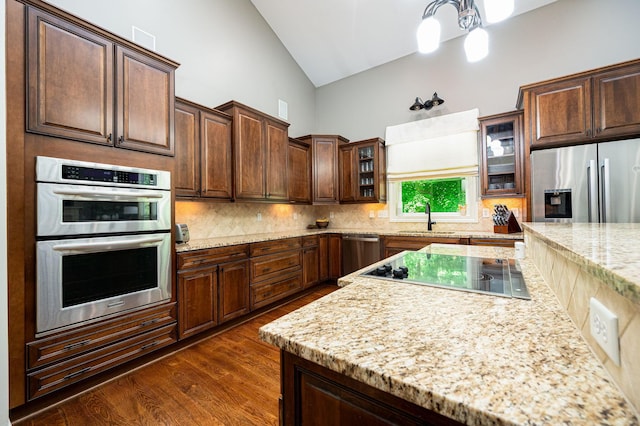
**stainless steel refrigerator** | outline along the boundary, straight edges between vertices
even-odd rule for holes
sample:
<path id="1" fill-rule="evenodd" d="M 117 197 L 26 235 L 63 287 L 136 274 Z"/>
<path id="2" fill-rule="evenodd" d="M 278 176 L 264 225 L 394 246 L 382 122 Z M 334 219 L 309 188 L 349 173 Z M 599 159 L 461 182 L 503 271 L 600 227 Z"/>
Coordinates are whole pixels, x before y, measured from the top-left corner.
<path id="1" fill-rule="evenodd" d="M 593 222 L 640 223 L 640 139 L 626 140 L 540 150 L 531 152 L 532 207 L 533 222 Z"/>

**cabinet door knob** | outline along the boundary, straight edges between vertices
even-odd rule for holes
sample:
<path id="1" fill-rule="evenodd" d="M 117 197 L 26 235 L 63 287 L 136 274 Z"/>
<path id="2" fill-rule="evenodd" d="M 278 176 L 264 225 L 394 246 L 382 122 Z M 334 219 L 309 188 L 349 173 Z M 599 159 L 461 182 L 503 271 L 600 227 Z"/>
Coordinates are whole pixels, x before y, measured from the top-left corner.
<path id="1" fill-rule="evenodd" d="M 108 133 L 110 134 L 107 136 L 107 142 L 109 142 L 109 144 L 112 140 L 112 133 Z"/>
<path id="2" fill-rule="evenodd" d="M 121 145 L 124 141 L 124 136 L 120 136 L 118 139 L 118 145 Z"/>

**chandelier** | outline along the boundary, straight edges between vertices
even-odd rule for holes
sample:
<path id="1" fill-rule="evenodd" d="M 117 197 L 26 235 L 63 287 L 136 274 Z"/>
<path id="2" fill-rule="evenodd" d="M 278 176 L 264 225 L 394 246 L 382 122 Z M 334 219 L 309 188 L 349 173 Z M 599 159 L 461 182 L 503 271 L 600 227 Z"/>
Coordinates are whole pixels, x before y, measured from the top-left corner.
<path id="1" fill-rule="evenodd" d="M 431 53 L 439 48 L 440 40 L 440 23 L 434 16 L 440 6 L 450 4 L 458 9 L 458 26 L 468 33 L 464 42 L 464 48 L 468 62 L 476 62 L 487 56 L 489 48 L 489 38 L 487 33 L 482 27 L 482 18 L 474 0 L 436 0 L 427 5 L 423 13 L 422 20 L 417 31 L 418 50 L 422 53 Z M 484 8 L 488 23 L 494 23 L 505 19 L 513 13 L 514 5 L 514 0 L 484 0 Z"/>

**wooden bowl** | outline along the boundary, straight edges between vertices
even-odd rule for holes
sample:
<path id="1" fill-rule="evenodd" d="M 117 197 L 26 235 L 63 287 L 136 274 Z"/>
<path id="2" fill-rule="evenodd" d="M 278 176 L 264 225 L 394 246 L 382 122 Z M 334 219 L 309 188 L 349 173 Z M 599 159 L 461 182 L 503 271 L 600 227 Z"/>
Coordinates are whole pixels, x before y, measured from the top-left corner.
<path id="1" fill-rule="evenodd" d="M 316 226 L 317 224 L 318 228 L 327 228 L 329 224 L 329 221 L 316 221 Z"/>

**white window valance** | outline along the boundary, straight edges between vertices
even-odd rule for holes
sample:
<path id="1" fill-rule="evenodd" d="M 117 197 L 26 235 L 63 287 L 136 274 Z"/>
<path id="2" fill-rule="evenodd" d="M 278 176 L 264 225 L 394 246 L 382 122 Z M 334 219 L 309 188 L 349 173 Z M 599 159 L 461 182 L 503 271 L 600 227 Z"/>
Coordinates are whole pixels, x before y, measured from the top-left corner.
<path id="1" fill-rule="evenodd" d="M 472 175 L 478 175 L 478 148 L 477 138 L 479 109 L 473 109 L 468 111 L 387 127 L 385 139 L 387 148 L 387 178 L 393 180 L 405 180 L 409 179 Z"/>

